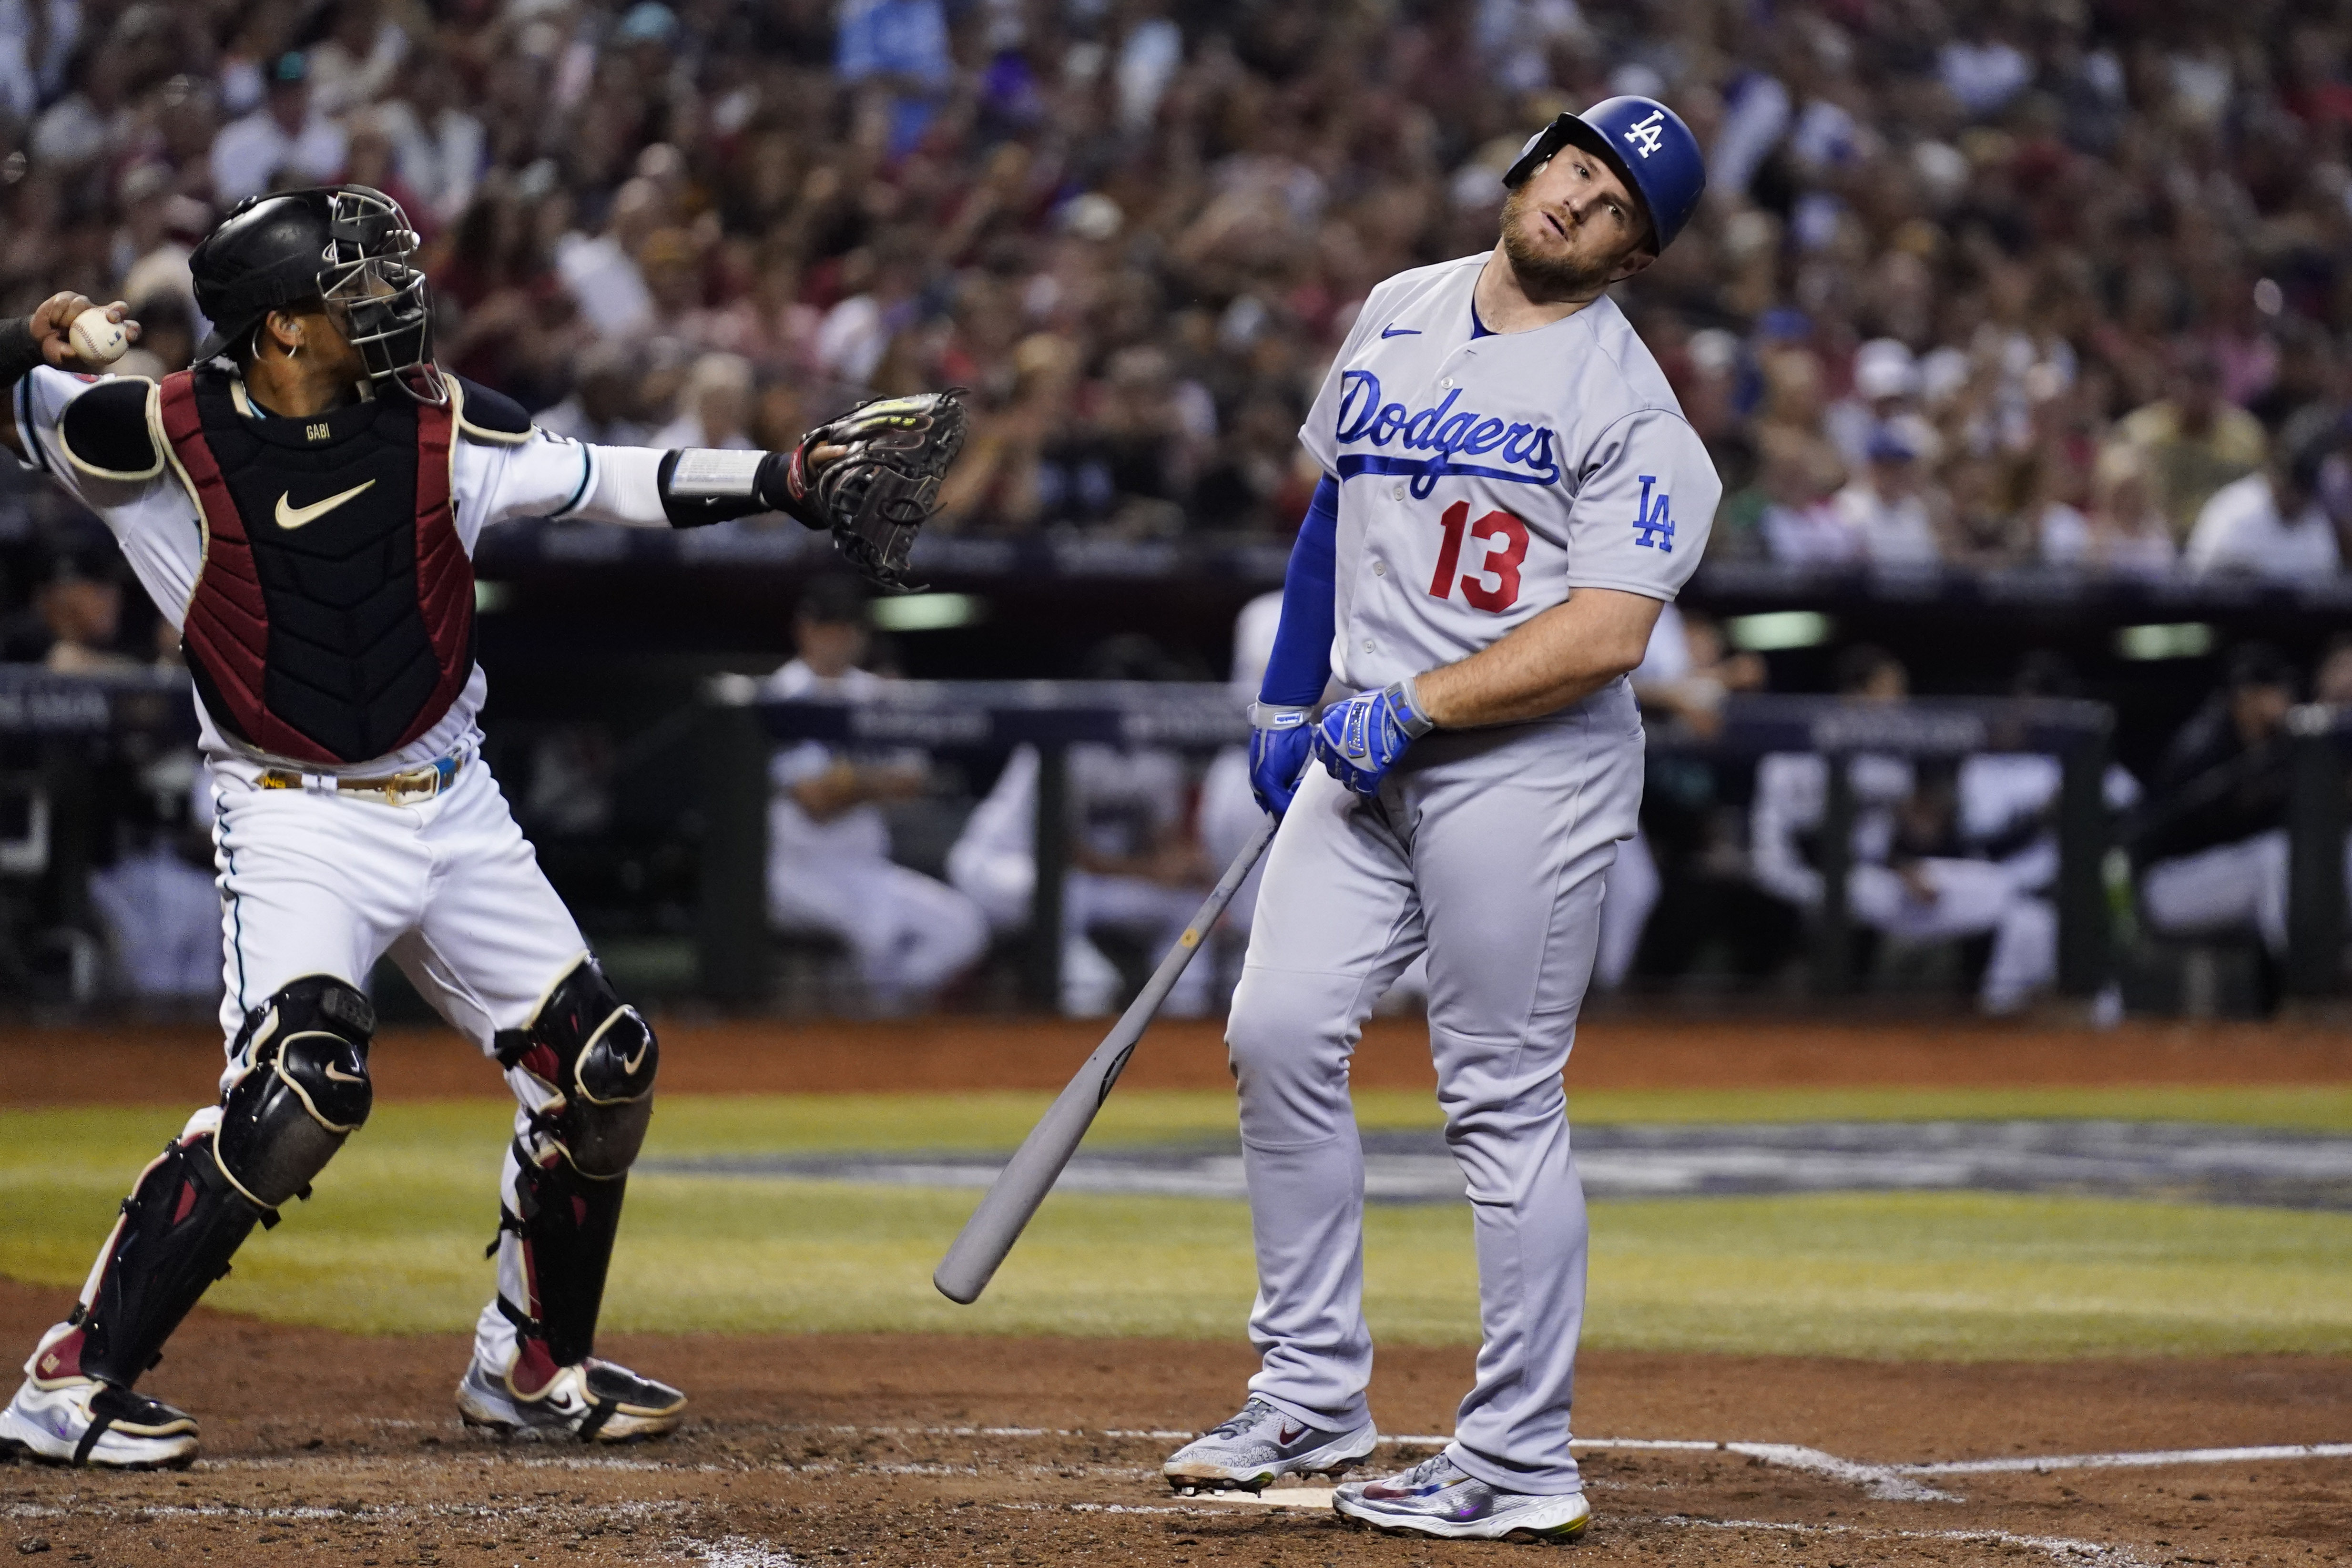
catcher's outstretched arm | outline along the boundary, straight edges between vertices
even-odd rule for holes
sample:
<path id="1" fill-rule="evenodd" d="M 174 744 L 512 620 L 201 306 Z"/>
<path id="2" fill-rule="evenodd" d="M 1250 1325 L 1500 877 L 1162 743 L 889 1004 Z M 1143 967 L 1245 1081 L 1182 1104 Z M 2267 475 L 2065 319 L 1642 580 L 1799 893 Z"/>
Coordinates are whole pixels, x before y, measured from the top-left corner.
<path id="1" fill-rule="evenodd" d="M 752 450 L 676 449 L 598 446 L 586 448 L 585 489 L 578 500 L 560 515 L 624 525 L 651 528 L 693 527 L 779 510 L 761 489 L 761 466 L 769 462 L 780 468 L 792 455 Z M 811 468 L 821 471 L 847 450 L 837 446 L 818 446 L 810 452 Z"/>

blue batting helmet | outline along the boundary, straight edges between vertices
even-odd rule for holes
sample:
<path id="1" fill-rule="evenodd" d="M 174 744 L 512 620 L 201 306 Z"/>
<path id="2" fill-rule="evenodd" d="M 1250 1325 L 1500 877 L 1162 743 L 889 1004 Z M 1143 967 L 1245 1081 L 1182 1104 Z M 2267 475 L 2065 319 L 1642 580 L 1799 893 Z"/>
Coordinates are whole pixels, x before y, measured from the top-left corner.
<path id="1" fill-rule="evenodd" d="M 1578 115 L 1562 112 L 1548 128 L 1531 137 L 1504 177 L 1506 187 L 1517 188 L 1564 145 L 1572 143 L 1601 155 L 1640 196 L 1652 218 L 1654 247 L 1662 252 L 1695 213 L 1706 185 L 1704 162 L 1696 140 L 1685 123 L 1664 104 L 1644 96 L 1628 95 L 1607 99 Z"/>

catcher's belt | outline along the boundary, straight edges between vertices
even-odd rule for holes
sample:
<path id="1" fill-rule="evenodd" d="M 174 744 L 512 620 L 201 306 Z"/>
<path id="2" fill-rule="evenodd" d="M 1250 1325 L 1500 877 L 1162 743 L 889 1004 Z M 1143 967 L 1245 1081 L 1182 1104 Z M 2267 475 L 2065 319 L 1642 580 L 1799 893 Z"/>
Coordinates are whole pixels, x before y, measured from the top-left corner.
<path id="1" fill-rule="evenodd" d="M 349 794 L 375 797 L 390 805 L 407 805 L 431 799 L 449 788 L 467 760 L 462 755 L 451 755 L 415 768 L 390 774 L 367 778 L 310 774 L 281 769 L 264 769 L 258 776 L 259 788 L 273 790 L 310 790 L 320 793 Z"/>

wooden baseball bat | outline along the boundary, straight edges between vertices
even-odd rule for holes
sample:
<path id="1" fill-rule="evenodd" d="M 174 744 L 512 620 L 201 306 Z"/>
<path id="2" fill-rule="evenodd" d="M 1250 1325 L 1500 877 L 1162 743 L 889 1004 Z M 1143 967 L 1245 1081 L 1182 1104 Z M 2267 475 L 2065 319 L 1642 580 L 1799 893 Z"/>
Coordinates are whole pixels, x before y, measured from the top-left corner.
<path id="1" fill-rule="evenodd" d="M 1109 1032 L 1040 1120 L 991 1185 L 934 1274 L 939 1291 L 961 1305 L 976 1301 L 1065 1168 L 1120 1076 L 1150 1022 L 1274 837 L 1278 820 L 1268 815 L 1226 869 L 1182 935 Z M 1055 933 L 1036 933 L 1036 940 L 1060 940 Z"/>

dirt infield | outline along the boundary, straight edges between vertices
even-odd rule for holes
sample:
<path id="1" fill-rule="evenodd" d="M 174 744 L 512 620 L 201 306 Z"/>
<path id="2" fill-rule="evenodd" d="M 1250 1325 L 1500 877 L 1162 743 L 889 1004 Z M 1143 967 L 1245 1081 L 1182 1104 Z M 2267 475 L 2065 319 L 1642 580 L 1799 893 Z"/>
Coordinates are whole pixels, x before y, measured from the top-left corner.
<path id="1" fill-rule="evenodd" d="M 1966 1086 L 2342 1082 L 2352 1079 L 2352 1029 L 2319 1026 L 2137 1024 L 2112 1031 L 1948 1023 L 1655 1022 L 1602 1018 L 1583 1025 L 1568 1075 L 1572 1088 L 1601 1089 L 1905 1085 Z M 661 1019 L 663 1089 L 669 1093 L 908 1092 L 1061 1088 L 1108 1026 L 1103 1021 L 956 1017 L 864 1023 L 706 1022 Z M 220 1061 L 217 1037 L 202 1026 L 0 1030 L 0 1104 L 198 1103 L 214 1097 Z M 372 1058 L 380 1099 L 426 1099 L 501 1094 L 494 1070 L 450 1030 L 398 1027 L 379 1036 Z M 1132 1088 L 1215 1089 L 1228 1086 L 1219 1023 L 1161 1021 L 1149 1033 L 1122 1082 Z M 1433 1088 L 1424 1025 L 1385 1018 L 1369 1026 L 1353 1069 L 1359 1085 L 1381 1088 Z"/>
<path id="2" fill-rule="evenodd" d="M 1015 1342 L 935 1337 L 616 1339 L 604 1349 L 693 1393 L 694 1417 L 677 1439 L 623 1450 L 495 1445 L 464 1434 L 447 1398 L 466 1350 L 457 1339 L 361 1340 L 198 1312 L 147 1384 L 204 1417 L 208 1455 L 186 1473 L 103 1477 L 22 1465 L 0 1472 L 9 1500 L 0 1542 L 52 1562 L 434 1563 L 1062 1563 L 1417 1564 L 1515 1550 L 1414 1542 L 1346 1530 L 1322 1509 L 1175 1500 L 1154 1473 L 1172 1436 L 1227 1414 L 1250 1367 L 1245 1347 L 1122 1341 Z M 2271 1564 L 2342 1562 L 2352 1535 L 2352 1458 L 2305 1458 L 1924 1477 L 1893 1485 L 1953 1493 L 1948 1500 L 1874 1497 L 1868 1472 L 1837 1472 L 1829 1456 L 1872 1465 L 2114 1450 L 2327 1442 L 2352 1436 L 2352 1363 L 2291 1359 L 1967 1366 L 1591 1354 L 1580 1378 L 1579 1430 L 1591 1436 L 1798 1445 L 1820 1453 L 1594 1449 L 1586 1461 L 1598 1518 L 1578 1560 L 1609 1563 Z M 1384 1431 L 1442 1434 L 1470 1370 L 1467 1350 L 1385 1352 L 1373 1394 Z M 61 1304 L 57 1293 L 0 1284 L 0 1341 L 26 1343 Z"/>

